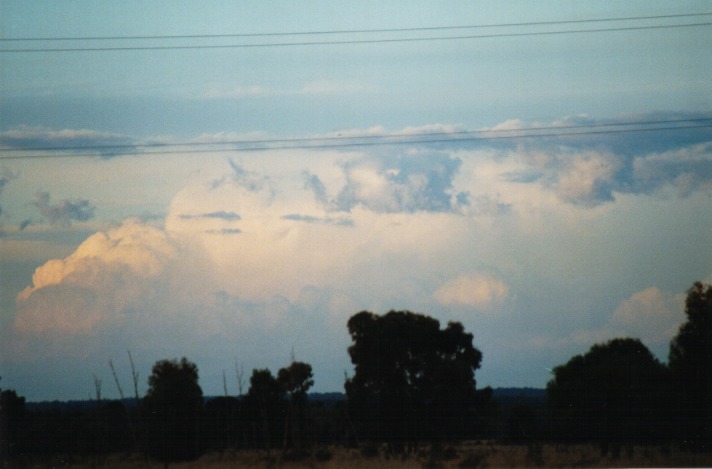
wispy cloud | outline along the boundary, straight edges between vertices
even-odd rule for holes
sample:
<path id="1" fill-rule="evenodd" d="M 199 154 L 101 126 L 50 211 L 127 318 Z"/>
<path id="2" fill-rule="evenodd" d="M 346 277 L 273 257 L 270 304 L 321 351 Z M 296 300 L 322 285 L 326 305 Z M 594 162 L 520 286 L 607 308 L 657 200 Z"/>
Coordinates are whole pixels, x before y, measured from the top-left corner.
<path id="1" fill-rule="evenodd" d="M 42 215 L 52 224 L 56 224 L 67 227 L 71 225 L 72 221 L 88 221 L 94 217 L 95 206 L 85 199 L 65 199 L 57 204 L 50 204 L 50 194 L 39 190 L 36 194 L 36 199 L 33 204 L 37 207 Z"/>
<path id="2" fill-rule="evenodd" d="M 0 200 L 1 200 L 5 187 L 13 180 L 17 178 L 18 174 L 12 171 L 5 167 L 0 170 Z M 3 213 L 3 209 L 0 203 L 0 217 Z"/>
<path id="3" fill-rule="evenodd" d="M 64 129 L 58 130 L 44 127 L 28 126 L 21 126 L 16 128 L 0 132 L 0 146 L 8 148 L 29 149 L 33 148 L 70 149 L 74 152 L 82 152 L 99 153 L 107 157 L 121 153 L 121 145 L 130 147 L 138 142 L 132 138 L 122 134 L 86 129 Z"/>
<path id="4" fill-rule="evenodd" d="M 580 132 L 580 129 L 566 129 L 551 137 L 524 139 L 520 142 L 492 142 L 501 148 L 500 157 L 519 161 L 518 169 L 501 175 L 503 180 L 525 184 L 537 184 L 555 193 L 561 200 L 574 205 L 593 207 L 614 201 L 617 194 L 651 194 L 673 187 L 679 196 L 685 197 L 696 191 L 712 191 L 712 128 L 697 126 L 695 122 L 676 122 L 682 119 L 708 118 L 709 115 L 682 113 L 653 113 L 612 119 L 594 119 L 584 116 L 563 119 L 541 127 L 553 129 L 570 126 L 592 126 L 590 135 L 569 136 L 568 132 Z M 507 121 L 497 128 L 516 128 L 542 126 L 538 124 L 525 125 L 519 121 Z M 669 130 L 637 131 L 649 127 L 639 123 L 662 122 L 653 127 L 665 127 Z"/>
<path id="5" fill-rule="evenodd" d="M 328 206 L 329 202 L 326 188 L 324 184 L 318 176 L 307 171 L 303 171 L 302 175 L 304 179 L 304 188 L 312 192 L 317 202 L 323 206 Z"/>
<path id="6" fill-rule="evenodd" d="M 188 214 L 181 214 L 179 218 L 186 219 L 220 219 L 228 221 L 235 221 L 241 219 L 240 215 L 234 212 L 230 211 L 226 211 L 220 210 L 222 211 L 208 212 L 210 213 Z"/>
<path id="7" fill-rule="evenodd" d="M 353 226 L 354 224 L 352 219 L 345 217 L 325 217 L 297 214 L 288 214 L 281 217 L 283 220 L 287 220 L 301 222 L 316 224 L 321 224 L 341 226 Z"/>
<path id="8" fill-rule="evenodd" d="M 212 234 L 230 235 L 239 234 L 243 231 L 238 228 L 224 228 L 222 229 L 214 229 L 206 230 L 205 233 Z"/>

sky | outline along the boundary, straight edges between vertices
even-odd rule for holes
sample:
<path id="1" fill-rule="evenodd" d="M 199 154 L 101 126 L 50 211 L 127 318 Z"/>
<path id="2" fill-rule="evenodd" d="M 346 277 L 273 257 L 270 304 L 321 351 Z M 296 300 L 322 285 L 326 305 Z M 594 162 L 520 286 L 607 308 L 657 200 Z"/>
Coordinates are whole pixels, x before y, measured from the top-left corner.
<path id="1" fill-rule="evenodd" d="M 103 397 L 118 398 L 109 360 L 125 392 L 131 388 L 130 350 L 143 392 L 154 361 L 185 356 L 198 365 L 203 392 L 212 395 L 239 391 L 237 368 L 243 368 L 244 391 L 252 368 L 277 370 L 295 359 L 313 365 L 316 392 L 343 391 L 344 376 L 353 374 L 346 321 L 358 311 L 409 310 L 463 324 L 484 356 L 476 377 L 478 387 L 546 386 L 552 369 L 597 343 L 624 336 L 640 338 L 662 362 L 683 317 L 685 292 L 696 281 L 712 282 L 712 8 L 704 1 L 548 2 L 506 1 L 123 2 L 6 0 L 0 8 L 0 385 L 31 400 L 86 399 L 94 394 L 94 375 L 103 381 Z"/>

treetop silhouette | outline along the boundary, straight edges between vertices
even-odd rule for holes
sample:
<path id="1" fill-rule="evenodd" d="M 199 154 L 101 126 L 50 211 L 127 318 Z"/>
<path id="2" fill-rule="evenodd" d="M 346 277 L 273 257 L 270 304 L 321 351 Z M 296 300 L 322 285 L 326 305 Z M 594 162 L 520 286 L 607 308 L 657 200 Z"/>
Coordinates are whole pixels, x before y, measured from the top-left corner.
<path id="1" fill-rule="evenodd" d="M 354 344 L 348 349 L 356 373 L 345 384 L 351 414 L 361 434 L 366 438 L 394 443 L 394 438 L 402 439 L 400 443 L 439 438 L 453 438 L 469 430 L 474 421 L 471 414 L 477 401 L 474 372 L 481 366 L 482 353 L 472 345 L 473 335 L 465 332 L 461 323 L 451 322 L 441 331 L 439 321 L 430 317 L 408 311 L 392 311 L 382 316 L 363 311 L 350 318 L 347 325 Z"/>

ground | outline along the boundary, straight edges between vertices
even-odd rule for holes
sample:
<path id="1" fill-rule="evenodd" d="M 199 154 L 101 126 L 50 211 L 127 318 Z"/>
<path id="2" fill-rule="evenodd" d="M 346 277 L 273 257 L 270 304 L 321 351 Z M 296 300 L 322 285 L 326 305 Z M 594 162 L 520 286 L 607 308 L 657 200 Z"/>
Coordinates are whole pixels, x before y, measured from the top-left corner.
<path id="1" fill-rule="evenodd" d="M 506 445 L 475 441 L 445 447 L 434 453 L 428 447 L 415 453 L 400 455 L 391 455 L 383 448 L 370 447 L 366 450 L 348 449 L 340 447 L 321 448 L 300 457 L 283 457 L 282 451 L 226 451 L 222 453 L 208 453 L 195 461 L 170 464 L 171 468 L 191 469 L 196 468 L 232 468 L 236 467 L 342 469 L 377 468 L 463 468 L 486 467 L 712 467 L 712 453 L 691 453 L 667 446 L 623 446 L 619 448 L 612 448 L 605 454 L 598 445 L 560 445 L 550 444 Z M 58 460 L 51 464 L 56 467 L 158 468 L 164 465 L 156 461 L 147 463 L 138 455 L 111 455 L 103 461 L 96 460 L 70 463 Z"/>

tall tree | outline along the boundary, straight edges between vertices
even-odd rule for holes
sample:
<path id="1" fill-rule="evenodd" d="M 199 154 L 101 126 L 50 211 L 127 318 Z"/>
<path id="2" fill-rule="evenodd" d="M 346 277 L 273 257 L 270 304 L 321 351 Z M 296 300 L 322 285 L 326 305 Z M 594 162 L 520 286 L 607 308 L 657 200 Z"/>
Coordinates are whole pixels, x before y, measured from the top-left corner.
<path id="1" fill-rule="evenodd" d="M 382 316 L 363 311 L 350 318 L 347 326 L 353 342 L 348 350 L 355 369 L 355 375 L 346 381 L 345 386 L 351 414 L 362 437 L 389 442 L 394 449 L 401 449 L 404 444 L 437 437 L 452 438 L 466 436 L 473 430 L 470 426 L 477 401 L 475 371 L 481 365 L 482 353 L 472 345 L 473 335 L 465 332 L 461 323 L 450 323 L 442 331 L 437 319 L 407 311 L 392 311 Z"/>
<path id="2" fill-rule="evenodd" d="M 277 379 L 281 386 L 289 395 L 288 410 L 285 420 L 283 447 L 287 449 L 288 437 L 291 433 L 292 446 L 300 448 L 304 440 L 307 418 L 306 414 L 307 406 L 307 393 L 309 389 L 314 383 L 311 365 L 307 363 L 292 361 L 289 367 L 282 368 L 278 372 Z"/>
<path id="3" fill-rule="evenodd" d="M 199 455 L 197 428 L 203 404 L 203 394 L 198 382 L 198 367 L 184 357 L 180 360 L 162 360 L 155 363 L 148 379 L 149 388 L 145 400 L 146 421 L 150 454 L 165 462 L 191 459 Z"/>
<path id="4" fill-rule="evenodd" d="M 696 448 L 712 450 L 712 285 L 705 285 L 697 281 L 687 292 L 685 308 L 686 321 L 681 325 L 677 334 L 671 341 L 669 355 L 669 365 L 679 390 L 680 423 L 679 434 Z"/>
<path id="5" fill-rule="evenodd" d="M 595 344 L 586 354 L 574 356 L 565 364 L 554 368 L 554 379 L 547 384 L 548 399 L 553 411 L 555 437 L 577 441 L 623 442 L 648 441 L 664 436 L 669 424 L 666 409 L 669 405 L 667 370 L 638 339 L 618 338 L 603 344 Z"/>
<path id="6" fill-rule="evenodd" d="M 269 369 L 253 369 L 250 384 L 246 398 L 247 409 L 253 428 L 255 446 L 260 446 L 270 449 L 278 442 L 278 430 L 283 422 L 285 405 L 284 390 L 277 379 L 272 374 Z"/>

